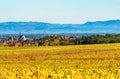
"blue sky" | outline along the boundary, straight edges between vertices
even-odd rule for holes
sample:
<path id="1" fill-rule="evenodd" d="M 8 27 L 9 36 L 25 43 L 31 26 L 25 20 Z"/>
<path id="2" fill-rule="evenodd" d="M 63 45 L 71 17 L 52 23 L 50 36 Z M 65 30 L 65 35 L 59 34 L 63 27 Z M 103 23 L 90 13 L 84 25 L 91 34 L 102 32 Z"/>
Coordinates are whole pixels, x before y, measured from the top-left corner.
<path id="1" fill-rule="evenodd" d="M 44 22 L 59 23 L 83 23 L 89 21 L 107 20 L 114 19 L 120 19 L 120 0 L 0 0 L 0 22 L 13 21 L 40 21 Z"/>

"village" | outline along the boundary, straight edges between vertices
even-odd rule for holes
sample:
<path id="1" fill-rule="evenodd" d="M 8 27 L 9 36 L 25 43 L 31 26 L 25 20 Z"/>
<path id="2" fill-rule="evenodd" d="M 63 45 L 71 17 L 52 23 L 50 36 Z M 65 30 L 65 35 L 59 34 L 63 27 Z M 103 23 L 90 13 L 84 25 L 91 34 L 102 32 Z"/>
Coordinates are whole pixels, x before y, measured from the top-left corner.
<path id="1" fill-rule="evenodd" d="M 75 45 L 76 43 L 77 37 L 69 36 L 54 35 L 52 36 L 53 35 L 49 36 L 46 36 L 42 38 L 27 38 L 24 34 L 23 35 L 21 31 L 19 34 L 19 38 L 15 38 L 14 36 L 9 37 L 8 39 L 0 40 L 0 46 L 7 46 L 14 47 L 12 46 L 16 47 L 29 46 L 51 46 L 66 45 Z"/>
<path id="2" fill-rule="evenodd" d="M 61 45 L 59 46 L 70 45 L 75 45 L 90 44 L 98 44 L 113 43 L 120 43 L 120 34 L 110 34 L 100 35 L 94 34 L 90 36 L 84 36 L 86 35 L 80 36 L 74 36 L 64 35 L 66 36 L 58 35 L 50 35 L 42 37 L 34 38 L 28 38 L 23 34 L 20 32 L 18 38 L 17 38 L 13 36 L 11 36 L 7 39 L 0 39 L 0 46 L 3 47 L 8 47 L 6 46 L 11 47 L 16 47 L 31 46 L 57 46 Z"/>

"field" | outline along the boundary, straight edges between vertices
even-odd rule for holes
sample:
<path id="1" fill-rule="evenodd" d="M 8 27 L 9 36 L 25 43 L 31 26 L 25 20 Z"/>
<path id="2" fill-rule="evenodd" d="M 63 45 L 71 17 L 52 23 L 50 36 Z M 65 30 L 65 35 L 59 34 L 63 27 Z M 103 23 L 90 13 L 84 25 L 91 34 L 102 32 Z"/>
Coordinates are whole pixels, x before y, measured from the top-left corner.
<path id="1" fill-rule="evenodd" d="M 30 47 L 0 47 L 0 79 L 120 79 L 120 44 L 118 43 L 114 44 L 97 44 L 89 45 L 69 46 L 56 46 Z"/>

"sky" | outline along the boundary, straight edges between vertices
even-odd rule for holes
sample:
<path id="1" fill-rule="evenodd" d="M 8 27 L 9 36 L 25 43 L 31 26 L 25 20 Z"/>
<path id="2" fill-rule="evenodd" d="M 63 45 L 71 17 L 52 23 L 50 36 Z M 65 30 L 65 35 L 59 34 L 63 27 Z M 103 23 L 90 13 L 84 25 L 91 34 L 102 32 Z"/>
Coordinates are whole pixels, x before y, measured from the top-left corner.
<path id="1" fill-rule="evenodd" d="M 33 21 L 42 22 L 59 23 L 70 23 L 77 24 L 86 22 L 91 21 L 99 21 L 115 19 L 120 19 L 120 0 L 0 0 L 0 22 L 17 21 Z"/>

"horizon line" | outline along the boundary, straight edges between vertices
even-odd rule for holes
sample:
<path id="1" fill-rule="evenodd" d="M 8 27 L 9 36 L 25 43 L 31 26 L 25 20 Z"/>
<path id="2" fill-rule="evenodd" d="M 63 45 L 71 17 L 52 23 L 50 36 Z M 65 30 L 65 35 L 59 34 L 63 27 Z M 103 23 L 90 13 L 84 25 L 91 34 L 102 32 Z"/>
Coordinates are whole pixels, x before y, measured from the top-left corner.
<path id="1" fill-rule="evenodd" d="M 109 19 L 107 20 L 101 20 L 91 21 L 87 21 L 80 23 L 62 23 L 54 22 L 42 21 L 0 21 L 0 23 L 4 23 L 17 22 L 22 22 L 20 23 L 25 22 L 27 23 L 30 22 L 43 23 L 56 24 L 83 24 L 89 22 L 99 22 L 112 21 L 116 21 L 114 20 L 119 21 L 120 21 L 120 19 Z"/>

